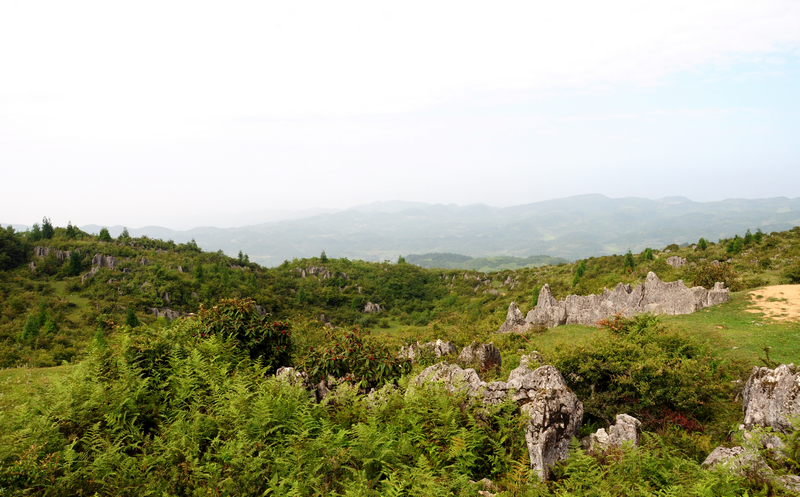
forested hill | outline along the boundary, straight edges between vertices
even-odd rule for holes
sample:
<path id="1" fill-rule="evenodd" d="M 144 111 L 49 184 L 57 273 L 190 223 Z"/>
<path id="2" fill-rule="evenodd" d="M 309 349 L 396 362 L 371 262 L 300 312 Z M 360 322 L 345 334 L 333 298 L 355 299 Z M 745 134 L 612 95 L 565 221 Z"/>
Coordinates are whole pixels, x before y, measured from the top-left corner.
<path id="1" fill-rule="evenodd" d="M 501 256 L 475 258 L 459 254 L 447 253 L 429 253 L 427 254 L 411 254 L 404 257 L 405 262 L 427 268 L 460 269 L 467 269 L 485 272 L 493 272 L 505 269 L 513 269 L 530 268 L 570 262 L 568 260 L 558 257 L 539 255 L 527 257 Z"/>
<path id="2" fill-rule="evenodd" d="M 112 239 L 106 229 L 94 236 L 71 226 L 64 228 L 48 225 L 23 234 L 6 227 L 0 231 L 0 366 L 57 364 L 74 359 L 96 333 L 110 334 L 127 322 L 151 322 L 197 312 L 202 304 L 208 308 L 224 298 L 250 298 L 266 313 L 295 322 L 330 322 L 332 326 L 359 326 L 376 329 L 393 329 L 398 326 L 448 326 L 468 319 L 475 333 L 495 330 L 503 320 L 509 301 L 515 301 L 525 310 L 531 306 L 539 287 L 548 282 L 558 299 L 570 294 L 598 293 L 619 283 L 642 282 L 648 271 L 654 271 L 665 281 L 681 278 L 689 284 L 703 280 L 706 268 L 725 267 L 724 280 L 736 290 L 785 280 L 797 271 L 797 229 L 762 237 L 761 232 L 708 244 L 706 249 L 673 245 L 660 250 L 650 248 L 638 254 L 597 257 L 571 263 L 489 272 L 459 269 L 426 269 L 410 263 L 377 263 L 322 256 L 288 261 L 271 269 L 251 262 L 246 254 L 231 258 L 220 252 L 204 252 L 194 242 L 178 243 L 123 234 Z M 677 269 L 667 263 L 666 250 L 689 261 Z M 385 310 L 377 314 L 363 312 L 368 301 Z M 456 263 L 480 260 L 445 255 Z M 714 261 L 731 261 L 712 267 Z"/>

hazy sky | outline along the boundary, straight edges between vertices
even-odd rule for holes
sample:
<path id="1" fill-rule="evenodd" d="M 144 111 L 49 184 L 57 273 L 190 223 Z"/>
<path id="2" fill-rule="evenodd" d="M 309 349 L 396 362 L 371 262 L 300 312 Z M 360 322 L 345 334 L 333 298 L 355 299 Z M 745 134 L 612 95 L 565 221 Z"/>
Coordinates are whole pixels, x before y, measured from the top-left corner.
<path id="1" fill-rule="evenodd" d="M 235 213 L 273 209 L 341 208 L 383 199 L 507 206 L 585 193 L 656 198 L 680 194 L 701 201 L 738 197 L 800 196 L 800 1 L 522 2 L 151 2 L 3 1 L 0 5 L 0 222 L 31 224 L 47 214 L 56 224 L 159 225 L 182 229 L 197 225 L 211 212 L 218 225 L 237 225 Z"/>

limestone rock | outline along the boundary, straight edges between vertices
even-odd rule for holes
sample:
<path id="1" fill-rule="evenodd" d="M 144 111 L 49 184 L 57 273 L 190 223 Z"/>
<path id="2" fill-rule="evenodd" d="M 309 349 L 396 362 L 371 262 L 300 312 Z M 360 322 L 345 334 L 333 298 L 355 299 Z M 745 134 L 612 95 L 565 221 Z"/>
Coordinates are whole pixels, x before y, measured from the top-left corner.
<path id="1" fill-rule="evenodd" d="M 150 308 L 149 311 L 157 317 L 164 317 L 171 321 L 186 314 L 183 314 L 168 308 Z"/>
<path id="2" fill-rule="evenodd" d="M 90 271 L 86 273 L 81 276 L 81 283 L 83 283 L 88 279 L 92 277 L 98 272 L 100 268 L 98 267 L 92 267 Z"/>
<path id="3" fill-rule="evenodd" d="M 98 253 L 93 256 L 92 261 L 92 266 L 100 267 L 101 268 L 105 267 L 112 270 L 116 268 L 117 263 L 117 259 L 112 256 L 105 256 Z"/>
<path id="4" fill-rule="evenodd" d="M 576 396 L 566 385 L 560 372 L 554 366 L 542 366 L 531 373 L 507 383 L 510 389 L 519 387 L 520 391 L 524 391 L 528 401 L 522 407 L 522 411 L 528 418 L 526 430 L 526 438 L 531 466 L 542 481 L 547 479 L 550 469 L 555 463 L 568 458 L 570 439 L 578 434 L 582 422 L 583 406 Z"/>
<path id="5" fill-rule="evenodd" d="M 446 389 L 451 392 L 464 391 L 471 396 L 476 395 L 487 383 L 482 382 L 474 369 L 463 369 L 457 365 L 441 362 L 424 369 L 412 382 L 418 386 L 422 386 L 427 383 L 433 383 L 440 382 L 444 384 Z"/>
<path id="6" fill-rule="evenodd" d="M 495 367 L 499 367 L 503 364 L 500 350 L 491 343 L 487 344 L 477 344 L 473 343 L 463 349 L 459 356 L 459 360 L 467 364 L 475 363 L 480 371 L 485 371 Z"/>
<path id="7" fill-rule="evenodd" d="M 36 270 L 36 266 L 35 262 L 31 261 L 29 264 L 29 268 L 31 272 L 35 272 Z"/>
<path id="8" fill-rule="evenodd" d="M 379 304 L 373 303 L 368 301 L 364 308 L 364 312 L 367 313 L 376 313 L 381 311 L 382 309 Z"/>
<path id="9" fill-rule="evenodd" d="M 511 332 L 522 333 L 531 328 L 531 324 L 526 321 L 525 317 L 519 309 L 515 302 L 511 302 L 507 314 L 506 320 L 497 332 L 500 333 L 507 333 Z"/>
<path id="10" fill-rule="evenodd" d="M 775 431 L 786 433 L 793 431 L 793 427 L 787 416 L 800 414 L 800 374 L 795 374 L 795 368 L 793 364 L 779 366 L 773 370 L 765 367 L 754 367 L 742 393 L 744 417 L 744 428 L 749 429 L 756 427 L 770 427 Z"/>
<path id="11" fill-rule="evenodd" d="M 626 414 L 617 414 L 616 421 L 607 431 L 602 428 L 588 437 L 588 446 L 590 450 L 597 451 L 603 451 L 613 447 L 620 447 L 624 442 L 629 441 L 635 446 L 639 446 L 640 436 L 639 430 L 641 423 L 638 419 Z"/>
<path id="12" fill-rule="evenodd" d="M 663 282 L 651 271 L 643 284 L 632 288 L 628 285 L 618 284 L 613 291 L 606 290 L 601 294 L 584 296 L 570 295 L 563 301 L 555 300 L 547 284 L 541 289 L 537 306 L 529 312 L 524 320 L 530 325 L 544 325 L 552 327 L 562 324 L 580 324 L 591 325 L 602 319 L 618 314 L 629 317 L 646 312 L 657 314 L 687 314 L 712 305 L 716 305 L 729 300 L 729 290 L 725 288 L 723 283 L 716 283 L 714 289 L 708 291 L 701 287 L 687 288 L 681 280 L 673 282 Z M 518 323 L 518 317 L 510 308 L 506 321 L 501 328 L 502 331 L 515 329 L 525 330 L 524 326 Z"/>
<path id="13" fill-rule="evenodd" d="M 676 269 L 678 269 L 685 266 L 687 262 L 688 261 L 684 258 L 677 256 L 671 256 L 666 260 L 667 264 L 671 266 Z"/>
<path id="14" fill-rule="evenodd" d="M 281 380 L 286 381 L 293 385 L 300 385 L 306 387 L 308 386 L 308 376 L 305 372 L 301 372 L 296 370 L 292 367 L 280 367 L 276 372 L 276 378 Z"/>
<path id="15" fill-rule="evenodd" d="M 445 356 L 457 353 L 457 349 L 452 342 L 446 342 L 438 339 L 434 342 L 428 342 L 424 344 L 417 342 L 408 346 L 402 346 L 398 354 L 398 358 L 405 358 L 415 362 L 419 361 L 424 355 L 429 354 L 438 359 Z"/>

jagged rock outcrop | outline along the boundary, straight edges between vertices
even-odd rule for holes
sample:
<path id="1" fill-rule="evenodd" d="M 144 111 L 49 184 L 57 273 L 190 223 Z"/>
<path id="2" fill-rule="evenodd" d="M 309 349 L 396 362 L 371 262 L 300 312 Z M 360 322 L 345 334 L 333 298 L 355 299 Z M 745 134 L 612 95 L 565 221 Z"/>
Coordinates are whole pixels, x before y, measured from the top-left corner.
<path id="1" fill-rule="evenodd" d="M 465 364 L 475 364 L 479 371 L 486 371 L 492 368 L 502 366 L 502 359 L 500 350 L 491 343 L 487 344 L 477 344 L 473 343 L 463 349 L 458 359 Z M 455 346 L 453 350 L 455 353 Z"/>
<path id="2" fill-rule="evenodd" d="M 307 374 L 296 370 L 292 367 L 281 367 L 276 372 L 276 378 L 288 382 L 293 385 L 300 385 L 306 387 L 310 385 Z"/>
<path id="3" fill-rule="evenodd" d="M 29 268 L 31 272 L 35 272 L 36 270 L 36 266 L 35 262 L 31 261 L 29 264 Z"/>
<path id="4" fill-rule="evenodd" d="M 506 320 L 497 332 L 525 332 L 535 325 L 544 325 L 548 328 L 565 324 L 580 324 L 591 325 L 600 320 L 616 314 L 621 314 L 626 317 L 647 312 L 655 314 L 688 314 L 709 306 L 729 301 L 729 290 L 725 288 L 724 283 L 718 282 L 710 292 L 702 287 L 687 288 L 681 280 L 673 282 L 662 282 L 655 273 L 651 272 L 647 276 L 645 282 L 633 288 L 629 285 L 618 284 L 613 291 L 606 290 L 601 294 L 584 296 L 570 295 L 563 301 L 556 301 L 547 283 L 542 287 L 536 307 L 530 311 L 524 319 L 525 325 L 518 319 L 521 315 L 515 303 L 510 304 Z"/>
<path id="5" fill-rule="evenodd" d="M 301 272 L 301 277 L 305 278 L 308 276 L 316 276 L 322 279 L 327 279 L 332 277 L 330 271 L 324 266 L 320 266 L 312 265 L 305 269 L 296 268 Z"/>
<path id="6" fill-rule="evenodd" d="M 53 252 L 60 263 L 66 262 L 70 258 L 72 251 L 60 251 L 50 247 L 36 246 L 34 249 L 34 255 L 38 257 L 44 258 L 52 252 Z"/>
<path id="7" fill-rule="evenodd" d="M 367 303 L 364 308 L 364 313 L 376 313 L 381 311 L 382 309 L 379 304 L 370 302 L 367 302 Z"/>
<path id="8" fill-rule="evenodd" d="M 775 431 L 786 433 L 793 431 L 793 427 L 787 416 L 800 414 L 800 374 L 795 374 L 794 364 L 776 366 L 775 370 L 764 367 L 754 367 L 750 377 L 745 385 L 742 393 L 744 417 L 743 428 L 748 429 L 756 427 L 770 427 Z"/>
<path id="9" fill-rule="evenodd" d="M 473 368 L 463 369 L 457 365 L 445 362 L 441 362 L 428 367 L 422 371 L 413 381 L 414 385 L 418 386 L 422 386 L 426 383 L 435 383 L 439 382 L 443 383 L 446 389 L 451 392 L 460 392 L 464 391 L 470 396 L 474 396 L 478 394 L 487 383 L 481 381 L 476 371 Z"/>
<path id="10" fill-rule="evenodd" d="M 686 259 L 678 256 L 672 256 L 668 258 L 667 257 L 666 263 L 676 269 L 682 268 L 686 265 L 687 261 Z"/>
<path id="11" fill-rule="evenodd" d="M 635 446 L 638 446 L 640 441 L 640 429 L 641 423 L 638 419 L 626 414 L 617 414 L 615 423 L 609 427 L 607 432 L 603 427 L 591 434 L 584 440 L 584 444 L 589 450 L 596 451 L 603 451 L 613 447 L 620 447 L 624 442 L 629 441 Z"/>
<path id="12" fill-rule="evenodd" d="M 81 283 L 83 283 L 88 279 L 92 277 L 98 272 L 100 268 L 98 267 L 92 267 L 90 271 L 86 273 L 81 276 Z"/>
<path id="13" fill-rule="evenodd" d="M 428 342 L 423 344 L 417 343 L 401 347 L 397 355 L 398 358 L 405 358 L 410 360 L 416 362 L 424 356 L 429 354 L 438 359 L 445 356 L 457 353 L 457 349 L 452 342 L 446 342 L 438 339 L 434 342 Z"/>
<path id="14" fill-rule="evenodd" d="M 568 457 L 571 438 L 579 433 L 583 415 L 583 406 L 576 396 L 567 386 L 560 372 L 554 366 L 542 366 L 534 371 L 509 382 L 509 389 L 518 383 L 526 391 L 527 401 L 522 407 L 522 412 L 529 417 L 525 433 L 531 467 L 543 482 L 547 478 L 552 466 Z"/>
<path id="15" fill-rule="evenodd" d="M 105 256 L 98 253 L 93 256 L 92 261 L 92 266 L 101 267 L 99 268 L 105 267 L 109 269 L 114 270 L 117 264 L 117 259 L 112 256 Z"/>
<path id="16" fill-rule="evenodd" d="M 167 308 L 150 308 L 149 311 L 157 317 L 164 317 L 171 321 L 179 317 L 187 315 L 184 313 L 180 313 L 171 309 Z"/>

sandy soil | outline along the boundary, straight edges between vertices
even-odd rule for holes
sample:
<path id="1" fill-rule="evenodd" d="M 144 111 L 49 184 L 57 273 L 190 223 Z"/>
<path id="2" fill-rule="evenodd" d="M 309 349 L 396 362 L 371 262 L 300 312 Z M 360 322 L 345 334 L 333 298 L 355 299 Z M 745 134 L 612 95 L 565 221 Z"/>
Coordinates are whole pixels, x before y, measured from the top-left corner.
<path id="1" fill-rule="evenodd" d="M 763 313 L 765 317 L 771 318 L 777 320 L 783 320 L 800 321 L 800 285 L 776 285 L 754 290 L 749 293 L 749 298 L 755 309 L 748 309 L 747 312 L 759 313 Z"/>

